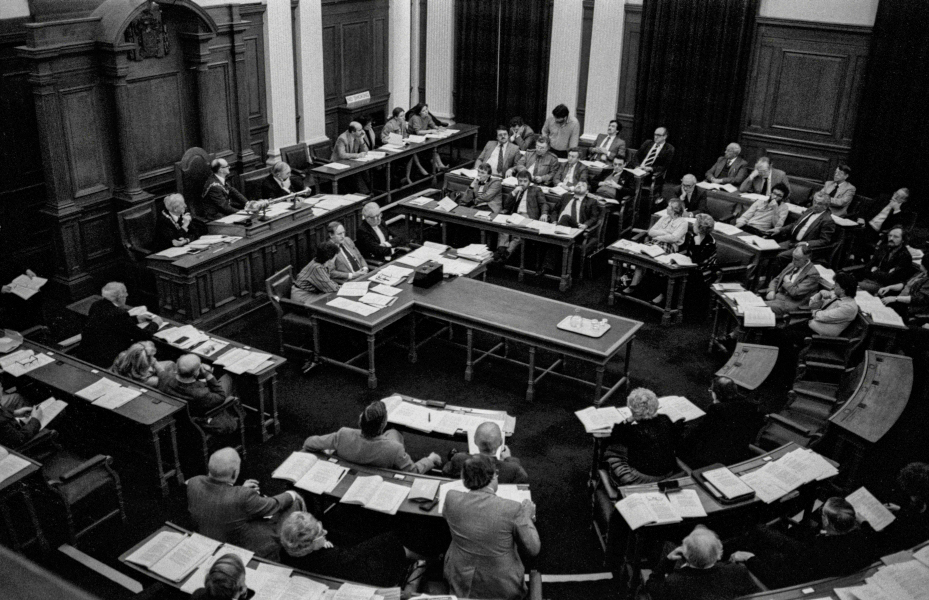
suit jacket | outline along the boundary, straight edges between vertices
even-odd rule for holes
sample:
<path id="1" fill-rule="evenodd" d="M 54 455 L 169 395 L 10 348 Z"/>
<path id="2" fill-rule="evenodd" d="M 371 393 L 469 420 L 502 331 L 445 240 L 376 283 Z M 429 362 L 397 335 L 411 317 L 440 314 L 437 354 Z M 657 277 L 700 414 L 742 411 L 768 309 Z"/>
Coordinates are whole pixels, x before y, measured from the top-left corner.
<path id="1" fill-rule="evenodd" d="M 104 369 L 108 369 L 121 351 L 125 350 L 134 342 L 151 338 L 150 334 L 158 330 L 154 323 L 148 323 L 144 329 L 138 327 L 137 319 L 129 315 L 128 310 L 117 306 L 104 297 L 91 304 L 87 320 L 82 331 L 82 337 L 78 353 L 79 357 Z"/>
<path id="2" fill-rule="evenodd" d="M 332 157 L 332 161 L 351 160 L 346 154 L 358 154 L 365 150 L 363 141 L 358 139 L 348 130 L 339 135 L 334 146 Z"/>
<path id="3" fill-rule="evenodd" d="M 260 190 L 260 199 L 273 199 L 289 195 L 291 193 L 302 191 L 305 189 L 303 179 L 295 175 L 291 175 L 290 180 L 290 192 L 286 191 L 279 183 L 273 174 L 269 174 L 262 182 Z"/>
<path id="4" fill-rule="evenodd" d="M 407 568 L 407 561 L 403 543 L 395 532 L 389 531 L 377 535 L 352 546 L 344 546 L 336 541 L 334 548 L 323 548 L 299 557 L 292 557 L 285 551 L 281 553 L 282 563 L 291 567 L 327 577 L 346 579 L 370 586 L 391 587 L 402 585 Z"/>
<path id="5" fill-rule="evenodd" d="M 523 192 L 526 197 L 526 209 L 528 217 L 537 221 L 543 215 L 549 214 L 550 208 L 540 188 L 536 186 L 530 185 L 528 189 Z M 516 212 L 522 197 L 518 198 L 513 194 L 508 194 L 504 199 L 502 212 L 505 214 L 511 214 Z"/>
<path id="6" fill-rule="evenodd" d="M 384 259 L 390 257 L 392 248 L 388 248 L 380 245 L 380 241 L 372 226 L 366 220 L 362 219 L 359 224 L 356 234 L 355 242 L 358 249 L 364 258 Z M 397 238 L 394 236 L 386 225 L 382 224 L 379 227 L 386 240 L 393 245 Z"/>
<path id="7" fill-rule="evenodd" d="M 479 184 L 476 189 L 469 185 L 462 199 L 461 205 L 478 207 L 485 204 L 495 215 L 501 212 L 503 206 L 502 193 L 502 180 L 493 177 L 483 184 Z"/>
<path id="8" fill-rule="evenodd" d="M 757 433 L 766 421 L 757 405 L 747 401 L 723 402 L 712 403 L 706 410 L 706 414 L 696 421 L 695 425 L 685 437 L 678 455 L 690 468 L 695 469 L 718 463 L 729 465 L 737 463 L 750 457 L 749 444 L 753 442 Z"/>
<path id="9" fill-rule="evenodd" d="M 824 185 L 823 192 L 830 196 L 829 207 L 833 214 L 839 216 L 845 216 L 849 205 L 853 200 L 856 193 L 856 187 L 847 181 L 837 184 L 833 181 L 829 181 Z M 833 198 L 831 195 L 833 191 L 838 186 L 838 190 Z"/>
<path id="10" fill-rule="evenodd" d="M 279 555 L 279 547 L 275 537 L 275 526 L 263 517 L 283 512 L 295 502 L 290 494 L 284 493 L 271 497 L 261 496 L 257 490 L 240 486 L 233 486 L 206 475 L 192 477 L 187 483 L 188 508 L 201 534 L 216 540 L 233 544 L 252 551 L 262 557 L 276 560 Z"/>
<path id="11" fill-rule="evenodd" d="M 690 196 L 689 202 L 685 202 L 685 210 L 693 214 L 708 213 L 707 202 L 707 193 L 705 189 L 699 187 L 695 187 Z M 674 187 L 672 198 L 682 198 L 683 194 L 683 189 L 681 185 Z"/>
<path id="12" fill-rule="evenodd" d="M 530 515 L 520 503 L 498 497 L 488 488 L 466 492 L 449 491 L 443 511 L 453 538 L 445 557 L 444 574 L 453 594 L 461 598 L 492 598 L 502 600 L 515 600 L 523 598 L 526 592 L 524 581 L 525 569 L 516 547 L 521 547 L 529 555 L 536 555 L 540 549 L 539 537 Z"/>
<path id="13" fill-rule="evenodd" d="M 811 329 L 818 334 L 828 336 L 839 336 L 857 316 L 859 308 L 854 298 L 846 297 L 823 300 L 821 293 L 817 293 L 810 299 L 810 307 L 813 311 L 812 318 L 808 324 Z"/>
<path id="14" fill-rule="evenodd" d="M 768 195 L 766 180 L 760 177 L 752 179 L 746 178 L 739 187 L 739 191 L 743 193 L 752 193 Z M 780 183 L 784 184 L 790 191 L 790 182 L 784 171 L 772 167 L 770 171 L 771 188 Z"/>
<path id="15" fill-rule="evenodd" d="M 807 242 L 811 248 L 815 248 L 825 246 L 831 243 L 836 230 L 836 225 L 829 211 L 825 211 L 818 216 L 814 213 L 812 208 L 803 213 L 790 229 L 787 239 L 791 248 L 800 242 Z M 807 230 L 803 239 L 798 241 L 796 237 L 805 224 L 804 220 L 808 217 L 814 220 Z"/>
<path id="16" fill-rule="evenodd" d="M 795 272 L 794 266 L 790 264 L 769 284 L 768 292 L 775 291 L 775 299 L 767 302 L 775 313 L 782 315 L 799 308 L 801 304 L 811 297 L 820 286 L 820 276 L 811 261 L 800 269 L 798 276 L 791 283 L 786 279 Z"/>
<path id="17" fill-rule="evenodd" d="M 635 184 L 634 177 L 629 173 L 623 170 L 618 176 L 614 171 L 610 171 L 599 185 L 596 191 L 597 195 L 599 195 L 614 199 L 630 197 L 634 194 Z M 604 185 L 608 180 L 616 183 L 621 187 L 618 189 Z"/>
<path id="18" fill-rule="evenodd" d="M 663 181 L 665 174 L 673 159 L 675 150 L 673 146 L 665 142 L 651 166 L 653 169 L 653 178 Z M 650 139 L 644 142 L 637 152 L 634 162 L 634 167 L 639 167 L 646 158 L 649 152 L 654 144 L 654 140 Z"/>
<path id="19" fill-rule="evenodd" d="M 726 170 L 725 165 L 727 161 L 726 156 L 721 156 L 711 168 L 706 172 L 705 177 L 708 182 L 711 177 L 721 178 L 723 184 L 730 184 L 738 186 L 745 180 L 748 175 L 748 164 L 746 160 L 738 156 L 734 158 L 731 165 Z"/>
<path id="20" fill-rule="evenodd" d="M 861 271 L 863 279 L 869 279 L 878 283 L 883 286 L 906 282 L 913 273 L 915 269 L 911 255 L 904 244 L 892 250 L 886 242 L 879 245 L 874 254 Z"/>
<path id="21" fill-rule="evenodd" d="M 493 456 L 493 461 L 496 467 L 498 476 L 498 483 L 503 484 L 528 484 L 529 480 L 528 475 L 517 458 L 511 456 L 501 460 Z M 458 452 L 452 456 L 450 460 L 445 463 L 442 468 L 443 475 L 454 478 L 460 478 L 462 469 L 465 463 L 472 455 L 465 452 Z"/>
<path id="22" fill-rule="evenodd" d="M 626 153 L 626 142 L 617 133 L 607 150 L 607 154 L 604 162 L 610 163 L 618 154 L 625 159 Z M 596 141 L 593 146 L 593 148 L 600 148 L 602 143 L 608 138 L 607 134 L 598 134 Z"/>
<path id="23" fill-rule="evenodd" d="M 530 136 L 534 135 L 533 129 L 529 126 L 524 124 L 516 131 L 515 136 L 511 129 L 507 129 L 510 136 L 510 141 L 518 146 L 520 150 L 526 151 L 530 141 Z"/>
<path id="24" fill-rule="evenodd" d="M 588 169 L 583 163 L 579 162 L 574 167 L 573 179 L 570 183 L 573 185 L 582 181 L 587 182 L 588 178 Z M 552 182 L 553 187 L 567 181 L 567 177 L 570 166 L 566 161 L 565 163 L 561 164 L 558 171 L 554 176 Z"/>
<path id="25" fill-rule="evenodd" d="M 910 208 L 911 202 L 904 203 L 899 212 L 895 213 L 891 211 L 882 225 L 879 233 L 884 233 L 895 227 L 899 226 L 907 230 L 911 229 L 916 221 L 916 213 Z M 866 231 L 874 231 L 868 224 L 875 217 L 886 207 L 889 202 L 889 198 L 885 198 L 875 199 L 868 203 L 862 205 L 853 217 L 864 219 L 866 226 Z"/>
<path id="26" fill-rule="evenodd" d="M 225 392 L 220 384 L 215 378 L 205 379 L 198 378 L 195 382 L 181 382 L 176 379 L 177 372 L 176 367 L 166 369 L 158 374 L 158 389 L 167 394 L 184 400 L 188 403 L 191 416 L 196 417 L 201 417 L 209 410 L 222 404 L 226 398 Z"/>
<path id="27" fill-rule="evenodd" d="M 219 219 L 226 215 L 232 214 L 246 206 L 247 200 L 238 190 L 231 186 L 228 178 L 223 184 L 215 174 L 211 174 L 205 183 L 202 193 L 200 206 L 197 212 L 197 216 L 208 221 Z"/>
<path id="28" fill-rule="evenodd" d="M 747 567 L 741 564 L 718 562 L 708 569 L 698 569 L 682 564 L 675 567 L 675 562 L 664 556 L 647 582 L 646 588 L 651 600 L 729 600 L 758 591 Z"/>
<path id="29" fill-rule="evenodd" d="M 39 420 L 34 417 L 23 423 L 17 419 L 12 411 L 0 405 L 0 445 L 14 449 L 24 444 L 30 440 L 38 433 L 41 428 Z"/>
<path id="30" fill-rule="evenodd" d="M 405 139 L 408 135 L 408 125 L 402 116 L 398 118 L 392 118 L 387 121 L 381 131 L 381 140 L 382 144 L 388 143 L 388 139 L 391 134 L 396 134 Z"/>
<path id="31" fill-rule="evenodd" d="M 339 253 L 336 254 L 334 267 L 330 272 L 330 277 L 335 281 L 340 283 L 346 281 L 350 278 L 352 271 L 351 265 L 349 261 L 342 252 L 342 249 L 352 255 L 361 267 L 368 266 L 364 258 L 353 241 L 346 237 L 343 241 Z"/>
<path id="32" fill-rule="evenodd" d="M 514 167 L 521 156 L 519 151 L 519 147 L 515 144 L 507 142 L 504 152 L 503 169 L 499 171 L 498 175 L 503 176 L 509 169 Z M 475 168 L 479 165 L 488 161 L 492 153 L 499 143 L 495 140 L 488 142 L 478 157 Z M 492 171 L 496 169 L 497 164 L 491 164 Z"/>
<path id="33" fill-rule="evenodd" d="M 529 169 L 535 164 L 533 175 L 539 178 L 535 183 L 548 186 L 551 185 L 552 180 L 560 168 L 560 163 L 557 157 L 552 152 L 547 152 L 543 155 L 539 156 L 536 150 L 527 151 L 526 156 L 521 156 L 518 160 L 517 165 Z"/>
<path id="34" fill-rule="evenodd" d="M 588 195 L 585 196 L 581 204 L 579 216 L 579 220 L 571 216 L 567 215 L 560 217 L 562 213 L 574 197 L 572 194 L 564 194 L 551 212 L 551 217 L 552 221 L 558 224 L 576 228 L 581 224 L 585 224 L 588 231 L 598 224 L 601 212 L 601 209 L 597 200 Z"/>
<path id="35" fill-rule="evenodd" d="M 306 439 L 302 450 L 310 451 L 334 450 L 336 455 L 346 460 L 360 464 L 411 472 L 424 473 L 431 469 L 433 465 L 432 459 L 426 457 L 414 463 L 405 449 L 402 434 L 391 428 L 375 438 L 365 438 L 359 429 L 355 429 L 343 427 L 334 433 L 318 436 L 312 436 Z"/>
<path id="36" fill-rule="evenodd" d="M 161 210 L 156 216 L 155 232 L 152 247 L 148 248 L 153 252 L 158 252 L 173 247 L 173 241 L 185 238 L 189 240 L 197 239 L 197 236 L 190 231 L 194 228 L 192 224 L 188 226 L 188 230 L 183 229 L 175 218 L 165 210 Z"/>

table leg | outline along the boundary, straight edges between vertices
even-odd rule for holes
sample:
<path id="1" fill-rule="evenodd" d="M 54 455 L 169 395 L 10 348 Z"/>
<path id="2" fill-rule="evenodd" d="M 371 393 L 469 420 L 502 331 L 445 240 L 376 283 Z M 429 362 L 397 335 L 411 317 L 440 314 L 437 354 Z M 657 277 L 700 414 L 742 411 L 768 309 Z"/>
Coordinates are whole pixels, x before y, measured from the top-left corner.
<path id="1" fill-rule="evenodd" d="M 601 398 L 605 369 L 605 365 L 598 365 L 596 368 L 594 391 L 594 405 L 599 407 L 602 401 Z"/>
<path id="2" fill-rule="evenodd" d="M 410 334 L 408 359 L 410 363 L 416 363 L 418 359 L 417 355 L 416 336 L 416 317 L 415 313 L 410 315 L 410 323 L 409 334 Z"/>
<path id="3" fill-rule="evenodd" d="M 527 244 L 524 240 L 524 242 L 520 244 L 520 257 L 518 277 L 518 281 L 521 282 L 524 280 L 525 266 L 525 248 Z"/>
<path id="4" fill-rule="evenodd" d="M 375 354 L 376 338 L 375 334 L 370 334 L 367 336 L 368 350 L 369 366 L 368 370 L 369 374 L 368 379 L 368 385 L 369 389 L 373 389 L 377 387 L 377 380 L 375 372 Z"/>
<path id="5" fill-rule="evenodd" d="M 333 179 L 332 182 L 333 190 L 333 194 L 338 194 L 338 179 Z"/>
<path id="6" fill-rule="evenodd" d="M 677 308 L 676 323 L 681 324 L 683 321 L 683 308 L 686 289 L 687 277 L 682 277 L 679 282 L 679 288 L 677 291 L 678 297 L 677 304 Z"/>
<path id="7" fill-rule="evenodd" d="M 162 496 L 166 498 L 169 494 L 169 490 L 164 470 L 162 452 L 160 441 L 160 434 L 159 430 L 152 431 L 152 439 L 154 450 L 157 474 L 161 488 Z"/>
<path id="8" fill-rule="evenodd" d="M 319 330 L 319 321 L 317 317 L 311 315 L 311 321 L 313 332 L 314 362 L 318 364 L 321 356 L 321 346 Z"/>
<path id="9" fill-rule="evenodd" d="M 571 285 L 571 277 L 570 272 L 572 253 L 568 247 L 563 247 L 562 252 L 562 266 L 561 281 L 559 287 L 560 292 L 566 291 Z"/>
<path id="10" fill-rule="evenodd" d="M 386 176 L 386 184 L 385 182 L 386 189 L 387 201 L 388 205 L 392 200 L 391 179 L 391 167 L 392 161 L 388 161 L 386 164 L 386 170 L 385 168 Z"/>
<path id="11" fill-rule="evenodd" d="M 436 165 L 438 160 L 439 160 L 439 156 L 437 148 L 433 148 L 432 153 L 432 162 L 431 183 L 431 187 L 437 187 L 437 173 L 438 169 Z"/>
<path id="12" fill-rule="evenodd" d="M 442 243 L 443 244 L 447 244 L 447 224 L 443 221 L 440 226 L 441 227 Z"/>
<path id="13" fill-rule="evenodd" d="M 608 296 L 608 305 L 613 307 L 615 300 L 616 289 L 619 279 L 619 272 L 620 268 L 618 263 L 621 261 L 611 261 L 612 268 L 611 273 L 611 279 Z"/>
<path id="14" fill-rule="evenodd" d="M 718 328 L 720 305 L 718 298 L 714 297 L 713 314 L 713 325 L 711 331 L 711 336 L 708 348 L 708 352 L 712 352 L 715 348 L 715 344 L 718 336 Z"/>
<path id="15" fill-rule="evenodd" d="M 671 322 L 673 308 L 673 296 L 675 285 L 675 279 L 671 277 L 668 277 L 665 295 L 665 305 L 661 322 L 664 327 Z"/>
<path id="16" fill-rule="evenodd" d="M 526 394 L 526 398 L 527 402 L 532 402 L 534 399 L 534 380 L 536 347 L 532 346 L 529 346 L 528 383 Z"/>
<path id="17" fill-rule="evenodd" d="M 626 345 L 626 353 L 623 370 L 624 368 L 623 376 L 626 381 L 626 389 L 627 393 L 631 386 L 629 378 L 629 367 L 631 359 L 632 346 L 634 341 L 634 338 L 628 341 Z"/>
<path id="18" fill-rule="evenodd" d="M 268 441 L 271 437 L 268 433 L 265 424 L 265 417 L 266 413 L 265 408 L 265 396 L 264 387 L 259 381 L 257 385 L 258 391 L 258 408 L 260 431 L 262 442 Z"/>
<path id="19" fill-rule="evenodd" d="M 277 395 L 277 383 L 276 372 L 270 379 L 271 385 L 271 397 L 273 420 L 273 431 L 275 435 L 280 434 L 280 421 L 278 416 Z"/>
<path id="20" fill-rule="evenodd" d="M 472 378 L 473 372 L 472 350 L 473 348 L 473 329 L 467 327 L 466 332 L 467 341 L 466 350 L 466 361 L 465 380 L 470 382 Z"/>

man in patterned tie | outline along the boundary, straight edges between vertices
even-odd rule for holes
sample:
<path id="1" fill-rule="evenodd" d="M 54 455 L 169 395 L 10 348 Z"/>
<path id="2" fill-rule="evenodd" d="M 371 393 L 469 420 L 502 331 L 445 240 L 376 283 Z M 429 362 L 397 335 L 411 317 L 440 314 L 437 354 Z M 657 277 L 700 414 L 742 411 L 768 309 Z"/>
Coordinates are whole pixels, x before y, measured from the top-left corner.
<path id="1" fill-rule="evenodd" d="M 567 160 L 561 167 L 552 180 L 553 185 L 569 191 L 573 191 L 578 183 L 583 182 L 586 184 L 588 177 L 588 170 L 586 166 L 579 161 L 580 149 L 576 147 L 570 149 L 568 153 Z"/>
<path id="2" fill-rule="evenodd" d="M 773 187 L 779 183 L 784 184 L 788 190 L 788 199 L 790 192 L 790 184 L 785 172 L 774 168 L 768 157 L 760 157 L 756 163 L 755 168 L 752 172 L 741 184 L 739 190 L 742 193 L 754 193 L 769 196 Z"/>
<path id="3" fill-rule="evenodd" d="M 490 166 L 492 175 L 499 177 L 503 177 L 505 173 L 516 165 L 517 161 L 520 157 L 519 148 L 514 144 L 509 142 L 509 136 L 507 128 L 503 125 L 499 125 L 496 130 L 496 141 L 489 141 L 475 162 L 475 170 L 479 169 L 482 164 L 486 164 Z"/>
<path id="4" fill-rule="evenodd" d="M 633 162 L 634 166 L 640 168 L 650 175 L 654 183 L 656 191 L 660 189 L 663 184 L 666 172 L 673 159 L 675 148 L 667 142 L 669 133 L 666 127 L 658 127 L 655 131 L 652 139 L 645 141 L 639 149 Z"/>

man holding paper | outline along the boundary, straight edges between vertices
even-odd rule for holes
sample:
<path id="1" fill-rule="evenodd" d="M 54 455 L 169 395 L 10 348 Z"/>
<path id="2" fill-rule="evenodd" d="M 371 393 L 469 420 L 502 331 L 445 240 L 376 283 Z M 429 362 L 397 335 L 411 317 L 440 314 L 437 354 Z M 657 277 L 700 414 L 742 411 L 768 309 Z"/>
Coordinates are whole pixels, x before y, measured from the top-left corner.
<path id="1" fill-rule="evenodd" d="M 504 440 L 499 426 L 493 422 L 485 422 L 478 426 L 474 434 L 474 442 L 479 451 L 480 455 L 490 457 L 495 466 L 499 484 L 529 484 L 528 475 L 517 458 L 511 456 L 508 447 L 504 445 Z M 460 477 L 463 466 L 466 461 L 471 455 L 461 452 L 453 453 L 442 468 L 443 474 L 450 477 Z"/>
<path id="2" fill-rule="evenodd" d="M 31 440 L 41 430 L 41 408 L 37 406 L 22 406 L 23 401 L 19 394 L 3 394 L 3 400 L 7 401 L 14 397 L 16 402 L 5 402 L 0 405 L 0 445 L 15 449 Z"/>
<path id="3" fill-rule="evenodd" d="M 792 262 L 776 277 L 770 283 L 765 299 L 767 304 L 777 316 L 783 316 L 794 310 L 796 310 L 816 292 L 820 286 L 820 276 L 811 261 L 812 250 L 807 244 L 800 244 L 792 250 Z"/>
<path id="4" fill-rule="evenodd" d="M 194 477 L 187 481 L 188 507 L 200 533 L 215 540 L 235 545 L 253 551 L 258 556 L 275 561 L 279 560 L 280 548 L 277 538 L 279 524 L 293 511 L 305 511 L 306 507 L 302 498 L 294 491 L 288 491 L 273 497 L 267 497 L 260 494 L 257 480 L 247 480 L 240 486 L 234 485 L 240 473 L 241 459 L 233 448 L 224 448 L 211 455 L 208 465 L 209 474 Z"/>
<path id="5" fill-rule="evenodd" d="M 118 282 L 109 282 L 101 290 L 102 298 L 91 305 L 87 320 L 82 331 L 82 338 L 78 352 L 79 358 L 105 369 L 110 367 L 119 353 L 135 342 L 149 339 L 151 334 L 157 331 L 163 323 L 160 317 L 146 312 L 134 317 L 130 316 L 126 303 L 128 293 L 125 284 Z"/>
<path id="6" fill-rule="evenodd" d="M 434 468 L 441 466 L 441 457 L 434 452 L 414 463 L 409 455 L 405 450 L 402 435 L 394 429 L 385 431 L 387 423 L 387 408 L 383 401 L 378 400 L 368 405 L 359 417 L 359 429 L 355 429 L 343 427 L 334 433 L 307 437 L 303 445 L 303 451 L 334 451 L 338 457 L 358 464 L 418 473 L 425 473 Z"/>

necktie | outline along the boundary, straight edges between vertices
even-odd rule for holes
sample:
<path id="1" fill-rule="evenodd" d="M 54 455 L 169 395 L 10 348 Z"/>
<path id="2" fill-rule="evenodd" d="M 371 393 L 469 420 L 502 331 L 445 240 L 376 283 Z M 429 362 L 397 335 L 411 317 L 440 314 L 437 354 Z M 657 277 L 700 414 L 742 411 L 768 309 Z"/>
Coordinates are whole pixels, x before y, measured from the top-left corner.
<path id="1" fill-rule="evenodd" d="M 573 209 L 574 217 L 575 221 L 580 225 L 579 212 L 581 201 L 576 198 L 573 200 L 574 204 L 574 211 Z"/>
<path id="2" fill-rule="evenodd" d="M 360 270 L 361 266 L 351 252 L 348 252 L 344 246 L 340 246 L 341 251 L 348 261 L 350 265 L 353 272 Z"/>
<path id="3" fill-rule="evenodd" d="M 765 195 L 770 197 L 771 178 L 770 173 L 766 179 L 765 188 Z"/>
<path id="4" fill-rule="evenodd" d="M 644 167 L 648 167 L 652 165 L 656 158 L 658 153 L 659 148 L 658 144 L 653 144 L 653 145 L 645 159 L 640 166 Z"/>
<path id="5" fill-rule="evenodd" d="M 612 140 L 612 136 L 608 136 L 601 145 L 601 148 L 606 149 L 608 150 L 611 146 Z"/>
<path id="6" fill-rule="evenodd" d="M 829 195 L 831 198 L 835 198 L 837 194 L 838 188 L 838 184 L 835 184 L 832 190 L 829 194 Z"/>
<path id="7" fill-rule="evenodd" d="M 807 215 L 796 224 L 794 229 L 795 235 L 795 239 L 798 241 L 802 240 L 801 233 L 804 233 L 803 230 L 807 222 L 808 222 L 814 217 L 816 213 L 811 213 Z"/>
<path id="8" fill-rule="evenodd" d="M 504 171 L 505 144 L 500 144 L 498 147 L 497 172 L 502 175 Z"/>
<path id="9" fill-rule="evenodd" d="M 717 176 L 721 178 L 727 176 L 728 172 L 729 169 L 731 165 L 731 161 L 727 160 L 725 160 L 723 164 L 719 174 Z"/>

